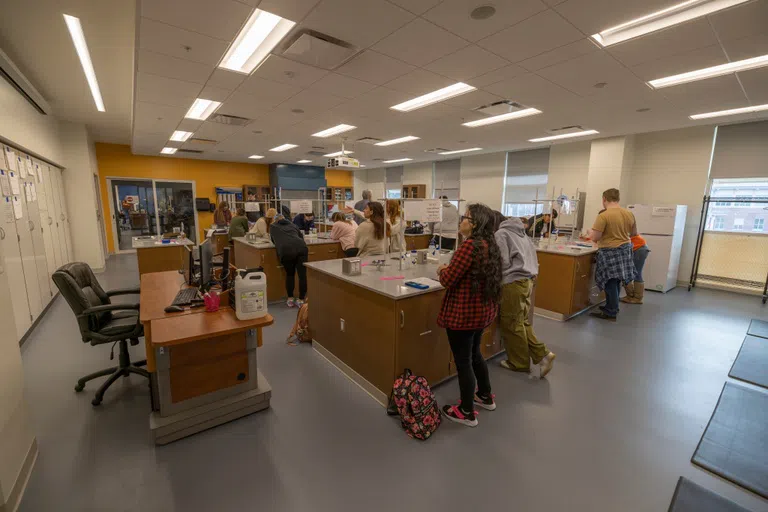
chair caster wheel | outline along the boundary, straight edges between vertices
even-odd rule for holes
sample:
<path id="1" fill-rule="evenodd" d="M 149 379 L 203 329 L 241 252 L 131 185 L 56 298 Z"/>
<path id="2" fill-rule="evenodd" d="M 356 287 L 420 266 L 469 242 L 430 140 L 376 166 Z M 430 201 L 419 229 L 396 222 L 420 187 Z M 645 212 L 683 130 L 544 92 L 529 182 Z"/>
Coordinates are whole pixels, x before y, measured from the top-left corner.
<path id="1" fill-rule="evenodd" d="M 74 389 L 76 393 L 77 392 L 80 392 L 84 390 L 85 385 L 83 384 L 77 384 Z"/>
<path id="2" fill-rule="evenodd" d="M 91 403 L 92 403 L 93 406 L 98 406 L 101 404 L 102 400 L 101 398 L 94 398 Z"/>

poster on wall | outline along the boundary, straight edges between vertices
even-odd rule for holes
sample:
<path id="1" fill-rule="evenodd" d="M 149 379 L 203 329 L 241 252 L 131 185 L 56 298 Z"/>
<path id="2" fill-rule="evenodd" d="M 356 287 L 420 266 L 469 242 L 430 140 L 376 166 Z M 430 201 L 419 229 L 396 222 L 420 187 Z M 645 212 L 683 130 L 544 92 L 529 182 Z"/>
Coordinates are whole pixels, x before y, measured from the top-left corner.
<path id="1" fill-rule="evenodd" d="M 302 214 L 313 213 L 312 200 L 291 200 L 290 203 L 290 209 L 292 214 Z"/>
<path id="2" fill-rule="evenodd" d="M 260 206 L 258 202 L 249 201 L 244 203 L 245 211 L 248 212 L 259 212 L 260 210 Z"/>

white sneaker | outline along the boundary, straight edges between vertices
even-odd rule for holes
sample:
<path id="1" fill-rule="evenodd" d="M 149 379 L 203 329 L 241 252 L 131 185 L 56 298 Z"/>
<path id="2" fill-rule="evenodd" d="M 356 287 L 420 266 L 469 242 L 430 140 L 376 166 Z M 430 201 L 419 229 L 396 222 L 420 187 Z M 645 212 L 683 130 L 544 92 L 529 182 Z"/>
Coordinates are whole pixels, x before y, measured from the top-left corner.
<path id="1" fill-rule="evenodd" d="M 541 361 L 539 364 L 540 368 L 540 378 L 544 378 L 551 370 L 553 366 L 554 361 L 556 357 L 556 354 L 550 351 Z"/>
<path id="2" fill-rule="evenodd" d="M 305 302 L 305 300 L 300 299 L 296 299 L 295 302 L 295 306 L 300 308 Z"/>
<path id="3" fill-rule="evenodd" d="M 294 298 L 292 297 L 290 298 L 288 298 L 286 303 L 287 307 L 291 308 L 295 307 L 295 305 L 296 303 Z"/>

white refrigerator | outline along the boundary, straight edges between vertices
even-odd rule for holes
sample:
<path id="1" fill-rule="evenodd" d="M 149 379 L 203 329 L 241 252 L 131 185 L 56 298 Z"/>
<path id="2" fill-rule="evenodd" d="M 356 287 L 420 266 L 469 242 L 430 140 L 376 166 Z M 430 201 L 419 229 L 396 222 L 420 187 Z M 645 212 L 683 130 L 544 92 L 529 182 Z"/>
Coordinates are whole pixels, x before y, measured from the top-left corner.
<path id="1" fill-rule="evenodd" d="M 643 278 L 646 290 L 660 291 L 664 293 L 676 287 L 687 212 L 687 205 L 647 205 L 638 204 L 627 206 L 634 214 L 639 234 L 646 240 L 650 252 L 646 260 L 643 271 Z"/>

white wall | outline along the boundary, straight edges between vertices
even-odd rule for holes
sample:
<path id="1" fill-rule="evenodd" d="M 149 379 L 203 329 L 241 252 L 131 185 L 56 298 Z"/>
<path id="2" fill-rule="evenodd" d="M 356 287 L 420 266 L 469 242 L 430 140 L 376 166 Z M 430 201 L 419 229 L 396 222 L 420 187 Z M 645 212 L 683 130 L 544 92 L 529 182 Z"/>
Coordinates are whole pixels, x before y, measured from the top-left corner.
<path id="1" fill-rule="evenodd" d="M 433 162 L 419 162 L 413 164 L 405 165 L 403 175 L 403 185 L 417 184 L 426 184 L 427 198 L 431 198 L 433 175 Z"/>
<path id="2" fill-rule="evenodd" d="M 104 270 L 105 261 L 100 232 L 103 228 L 97 217 L 100 203 L 93 184 L 93 175 L 98 173 L 98 168 L 94 167 L 96 161 L 94 144 L 84 125 L 66 122 L 61 122 L 60 137 L 63 149 L 63 158 L 64 170 L 62 174 L 65 190 L 75 260 L 85 262 L 95 270 Z"/>
<path id="3" fill-rule="evenodd" d="M 574 196 L 577 190 L 585 192 L 588 177 L 591 142 L 576 142 L 572 143 L 553 145 L 550 149 L 548 183 L 549 191 L 554 186 L 558 196 L 561 190 L 570 197 Z"/>
<path id="4" fill-rule="evenodd" d="M 385 182 L 386 170 L 385 168 L 381 168 L 377 169 L 368 170 L 367 176 L 368 180 L 366 188 L 372 191 L 372 200 L 377 200 L 385 197 L 384 182 Z"/>
<path id="5" fill-rule="evenodd" d="M 631 157 L 626 153 L 632 150 L 631 137 L 613 137 L 602 139 L 594 140 L 591 145 L 588 178 L 586 186 L 587 199 L 585 207 L 584 225 L 585 229 L 591 228 L 594 220 L 602 207 L 602 192 L 611 188 L 619 189 L 623 196 L 621 202 L 622 206 L 627 204 L 625 191 L 622 191 L 622 186 L 627 184 L 628 169 L 631 165 Z"/>
<path id="6" fill-rule="evenodd" d="M 707 184 L 714 132 L 714 126 L 705 126 L 635 135 L 634 161 L 630 170 L 626 198 L 622 203 L 630 204 L 634 203 L 677 204 L 687 205 L 688 209 L 678 281 L 688 281 L 693 263 L 696 238 L 703 198 Z"/>
<path id="7" fill-rule="evenodd" d="M 495 210 L 501 210 L 502 194 L 504 187 L 506 152 L 499 152 L 465 157 L 461 158 L 461 199 L 467 200 L 467 204 L 477 202 L 483 203 Z"/>
<path id="8" fill-rule="evenodd" d="M 362 192 L 367 189 L 368 171 L 364 169 L 363 170 L 353 171 L 353 182 L 354 198 L 355 202 L 356 202 L 362 199 Z"/>

